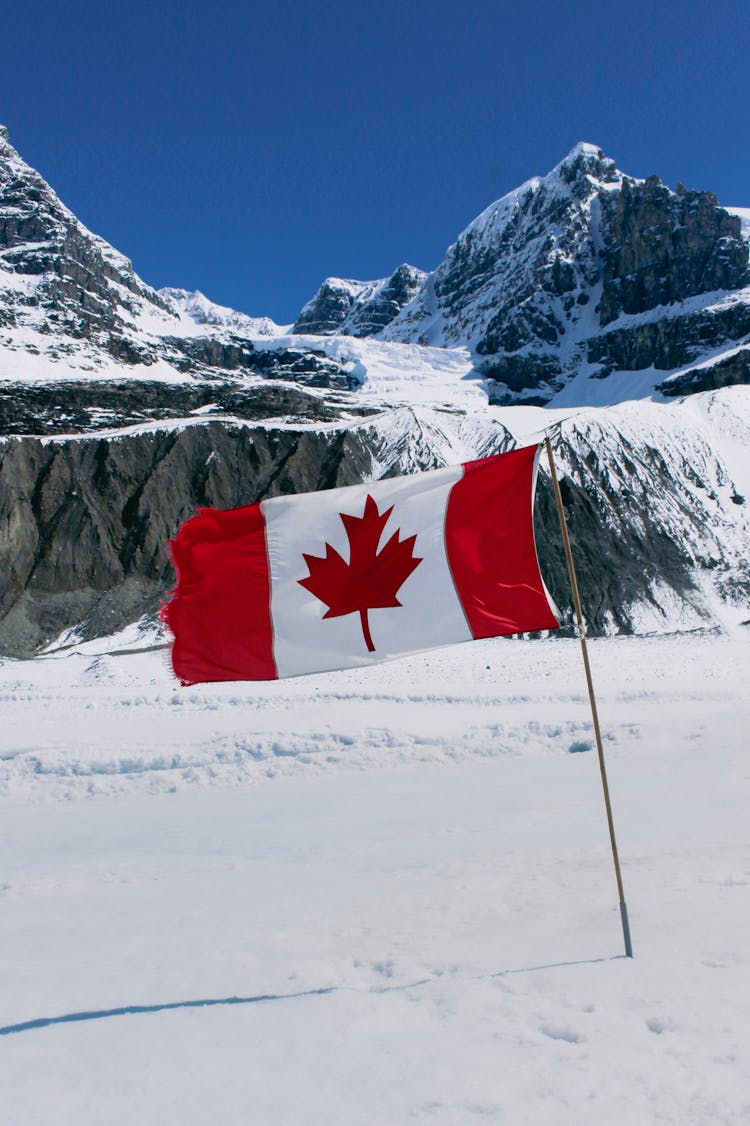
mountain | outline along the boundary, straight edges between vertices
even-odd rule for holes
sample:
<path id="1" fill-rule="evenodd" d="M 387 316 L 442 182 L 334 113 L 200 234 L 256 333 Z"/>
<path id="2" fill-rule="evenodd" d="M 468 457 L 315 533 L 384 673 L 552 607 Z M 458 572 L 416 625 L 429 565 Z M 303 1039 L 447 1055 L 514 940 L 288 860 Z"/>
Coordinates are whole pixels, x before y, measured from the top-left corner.
<path id="1" fill-rule="evenodd" d="M 81 637 L 109 633 L 146 613 L 154 613 L 173 579 L 166 542 L 197 506 L 231 507 L 286 493 L 334 487 L 463 461 L 512 448 L 516 438 L 507 426 L 516 416 L 398 408 L 355 422 L 275 426 L 200 415 L 179 425 L 157 424 L 65 439 L 7 438 L 0 443 L 0 567 L 5 578 L 0 594 L 0 651 L 27 655 L 74 626 Z M 580 412 L 550 425 L 589 624 L 594 633 L 667 631 L 716 627 L 735 606 L 739 617 L 750 617 L 750 463 L 750 388 L 737 387 L 695 396 L 667 407 L 647 402 Z M 536 507 L 537 545 L 545 579 L 561 607 L 570 603 L 556 512 L 544 464 Z"/>
<path id="2" fill-rule="evenodd" d="M 172 287 L 163 287 L 157 292 L 169 308 L 195 325 L 225 328 L 249 338 L 260 336 L 278 336 L 284 332 L 284 328 L 267 317 L 253 317 L 210 301 L 204 294 L 197 290 L 192 292 Z"/>
<path id="3" fill-rule="evenodd" d="M 466 229 L 431 275 L 404 264 L 387 279 L 364 283 L 329 278 L 291 328 L 216 305 L 199 292 L 148 287 L 119 252 L 85 228 L 11 146 L 4 130 L 0 134 L 0 604 L 0 653 L 29 656 L 66 633 L 98 637 L 155 612 L 174 579 L 166 542 L 197 505 L 234 506 L 285 493 L 326 488 L 478 458 L 552 435 L 590 629 L 595 633 L 706 629 L 750 617 L 750 389 L 748 372 L 748 212 L 721 209 L 712 195 L 625 177 L 598 149 L 581 144 L 546 177 L 530 181 L 486 210 Z M 556 513 L 543 465 L 535 510 L 539 552 L 545 579 L 562 607 L 570 605 Z"/>
<path id="4" fill-rule="evenodd" d="M 319 351 L 280 345 L 284 330 L 267 318 L 254 318 L 214 304 L 201 294 L 176 289 L 154 290 L 137 276 L 130 261 L 79 222 L 36 171 L 26 164 L 9 142 L 7 130 L 0 126 L 0 378 L 3 382 L 6 419 L 42 415 L 42 429 L 68 406 L 70 381 L 88 382 L 89 424 L 95 425 L 98 414 L 109 420 L 112 388 L 126 381 L 142 381 L 141 405 L 147 412 L 157 398 L 156 416 L 179 412 L 184 395 L 173 395 L 175 387 L 191 385 L 200 401 L 200 385 L 220 379 L 235 391 L 248 380 L 278 379 L 316 386 L 347 388 L 347 377 Z M 28 387 L 42 384 L 46 389 L 39 404 Z M 262 344 L 273 336 L 275 343 L 269 351 Z M 222 391 L 214 387 L 204 402 Z M 132 385 L 124 397 L 133 399 Z"/>
<path id="5" fill-rule="evenodd" d="M 625 175 L 595 146 L 581 143 L 546 176 L 532 179 L 491 205 L 463 231 L 435 271 L 423 277 L 417 294 L 382 328 L 372 330 L 383 339 L 447 346 L 465 345 L 474 353 L 476 369 L 488 378 L 491 401 L 546 403 L 577 381 L 565 401 L 588 401 L 587 382 L 612 378 L 613 390 L 602 394 L 615 400 L 630 383 L 638 394 L 646 385 L 669 397 L 750 380 L 750 271 L 748 267 L 748 212 L 723 208 L 709 191 L 670 190 L 655 175 L 641 181 Z M 330 331 L 349 332 L 346 320 Z"/>
<path id="6" fill-rule="evenodd" d="M 425 272 L 403 263 L 389 278 L 371 282 L 359 282 L 349 279 L 327 278 L 314 296 L 303 308 L 293 328 L 294 333 L 330 334 L 337 333 L 358 337 L 373 336 L 384 330 L 419 293 L 427 277 Z"/>
<path id="7" fill-rule="evenodd" d="M 153 361 L 137 333 L 153 326 L 172 327 L 176 321 L 163 300 L 134 274 L 132 264 L 103 240 L 89 232 L 62 203 L 38 173 L 26 165 L 9 143 L 7 130 L 0 128 L 0 322 L 5 364 L 12 367 L 15 359 L 20 373 L 28 369 L 28 355 L 33 356 L 36 369 L 65 357 L 93 370 L 99 353 L 106 353 L 113 359 L 130 363 Z"/>
<path id="8" fill-rule="evenodd" d="M 200 293 L 171 288 L 155 291 L 139 278 L 125 257 L 84 227 L 11 146 L 5 130 L 0 131 L 0 379 L 21 383 L 49 381 L 40 405 L 18 390 L 5 418 L 44 416 L 46 427 L 54 424 L 56 402 L 53 381 L 146 381 L 141 402 L 149 417 L 178 416 L 184 409 L 186 385 L 193 410 L 224 396 L 206 386 L 221 380 L 232 395 L 242 394 L 246 417 L 262 417 L 252 400 L 258 394 L 266 412 L 272 395 L 258 384 L 278 381 L 336 391 L 373 390 L 372 374 L 394 354 L 378 344 L 406 344 L 429 349 L 417 365 L 434 364 L 435 349 L 465 350 L 465 371 L 491 403 L 604 404 L 647 394 L 668 397 L 750 381 L 750 211 L 723 209 L 709 191 L 670 190 L 654 176 L 641 181 L 625 175 L 597 147 L 581 143 L 545 177 L 536 177 L 486 208 L 459 236 L 435 271 L 428 274 L 404 263 L 388 278 L 369 283 L 329 277 L 300 313 L 292 329 L 215 304 Z M 89 425 L 111 421 L 110 392 L 100 386 L 101 407 L 91 389 L 87 395 Z M 410 389 L 398 380 L 403 402 L 410 401 Z M 367 339 L 374 346 L 364 352 L 353 343 Z M 132 410 L 126 417 L 136 422 L 144 411 Z M 391 381 L 385 401 L 392 401 L 396 385 Z M 287 405 L 292 393 L 288 387 L 279 398 Z M 132 387 L 122 397 L 132 402 L 137 393 Z"/>

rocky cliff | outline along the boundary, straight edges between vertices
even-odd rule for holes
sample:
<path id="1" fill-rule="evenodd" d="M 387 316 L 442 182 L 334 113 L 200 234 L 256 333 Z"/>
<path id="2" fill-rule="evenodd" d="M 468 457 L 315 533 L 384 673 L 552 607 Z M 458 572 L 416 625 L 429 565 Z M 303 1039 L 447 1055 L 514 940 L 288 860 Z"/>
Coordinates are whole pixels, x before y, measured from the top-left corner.
<path id="1" fill-rule="evenodd" d="M 0 126 L 0 378 L 4 389 L 14 382 L 46 380 L 50 400 L 56 380 L 144 380 L 142 404 L 148 406 L 150 385 L 156 379 L 171 381 L 231 379 L 242 385 L 249 379 L 281 379 L 323 387 L 348 387 L 348 380 L 340 367 L 315 348 L 264 346 L 283 331 L 268 318 L 253 318 L 210 302 L 203 294 L 176 289 L 154 290 L 137 276 L 130 261 L 99 237 L 86 229 L 36 171 L 26 164 L 11 145 L 6 130 Z M 65 393 L 58 395 L 58 413 L 64 413 Z M 20 393 L 16 386 L 10 392 L 17 399 Z"/>
<path id="2" fill-rule="evenodd" d="M 371 282 L 360 282 L 349 279 L 327 278 L 314 296 L 303 308 L 293 328 L 295 334 L 328 334 L 338 333 L 359 337 L 375 335 L 388 326 L 419 292 L 427 275 L 413 266 L 402 264 L 389 278 Z"/>
<path id="3" fill-rule="evenodd" d="M 747 239 L 739 216 L 724 209 L 709 191 L 670 190 L 654 175 L 642 181 L 626 176 L 596 147 L 581 143 L 546 177 L 533 179 L 495 203 L 466 228 L 435 271 L 426 278 L 419 293 L 380 334 L 388 339 L 469 345 L 476 354 L 478 368 L 490 378 L 491 397 L 498 402 L 548 402 L 575 378 L 589 380 L 653 369 L 653 384 L 669 395 L 669 376 L 693 390 L 719 385 L 709 369 L 725 353 L 750 340 L 750 277 Z M 722 382 L 749 382 L 750 376 L 746 353 L 722 378 Z"/>
<path id="4" fill-rule="evenodd" d="M 402 409 L 347 425 L 273 428 L 231 420 L 197 420 L 189 425 L 66 439 L 5 438 L 0 447 L 0 653 L 28 655 L 73 626 L 84 636 L 104 634 L 156 609 L 174 581 L 166 543 L 197 505 L 230 507 L 285 493 L 324 488 L 431 467 L 507 449 L 515 443 L 503 425 L 489 418 Z M 555 428 L 554 440 L 585 606 L 593 632 L 698 628 L 717 625 L 716 606 L 750 600 L 749 509 L 717 441 L 718 431 L 731 429 L 737 441 L 750 441 L 750 396 L 740 387 L 729 402 L 726 393 L 704 397 L 703 420 L 684 408 L 674 417 L 652 404 L 637 413 L 627 410 L 580 415 Z M 560 606 L 569 609 L 570 601 L 556 513 L 543 468 L 536 511 L 539 556 L 545 578 Z"/>

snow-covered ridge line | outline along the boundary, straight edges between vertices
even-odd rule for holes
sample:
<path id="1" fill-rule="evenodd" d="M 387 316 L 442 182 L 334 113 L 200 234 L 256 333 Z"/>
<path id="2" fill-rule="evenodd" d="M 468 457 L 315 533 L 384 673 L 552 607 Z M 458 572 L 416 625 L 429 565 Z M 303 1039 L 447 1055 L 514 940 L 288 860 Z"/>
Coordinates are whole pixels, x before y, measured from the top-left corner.
<path id="1" fill-rule="evenodd" d="M 0 379 L 90 377 L 119 369 L 122 378 L 152 378 L 161 364 L 176 379 L 226 374 L 249 362 L 248 351 L 280 345 L 335 357 L 326 338 L 371 339 L 372 351 L 343 358 L 337 386 L 350 379 L 352 393 L 441 402 L 466 399 L 465 375 L 475 380 L 469 398 L 481 392 L 497 403 L 530 402 L 607 402 L 647 394 L 692 363 L 700 378 L 685 385 L 691 391 L 750 378 L 744 356 L 731 351 L 750 331 L 747 242 L 742 244 L 743 266 L 729 217 L 747 230 L 747 208 L 720 209 L 709 193 L 671 192 L 653 176 L 644 181 L 625 175 L 594 144 L 580 143 L 545 176 L 533 178 L 489 206 L 463 230 L 431 275 L 403 263 L 391 277 L 367 281 L 328 277 L 293 329 L 218 305 L 199 293 L 170 288 L 157 292 L 137 278 L 129 261 L 78 222 L 43 179 L 26 165 L 3 137 L 0 146 L 0 218 L 5 217 L 5 245 L 0 247 Z M 410 369 L 417 352 L 378 351 L 374 336 L 383 344 L 463 348 L 468 362 L 438 376 L 431 392 L 429 365 Z M 648 293 L 641 301 L 623 233 L 620 210 L 633 237 L 648 244 L 650 228 L 641 229 L 642 212 L 663 217 L 656 242 L 638 250 Z M 700 247 L 714 246 L 705 265 L 692 271 L 689 232 L 693 224 Z M 725 346 L 730 366 L 716 375 L 701 369 L 708 355 L 719 357 Z M 305 382 L 325 380 L 308 365 L 290 366 L 290 377 Z M 650 328 L 668 324 L 686 340 L 666 340 Z M 675 269 L 658 255 L 675 240 Z M 650 273 L 670 275 L 660 289 L 648 272 L 651 258 L 656 264 Z"/>
<path id="2" fill-rule="evenodd" d="M 274 336 L 289 332 L 291 326 L 278 325 L 268 317 L 253 317 L 210 301 L 199 289 L 192 292 L 172 287 L 163 287 L 158 292 L 177 313 L 188 320 L 190 331 L 195 324 L 201 330 L 221 328 L 244 334 L 250 338 Z"/>
<path id="3" fill-rule="evenodd" d="M 580 142 L 546 175 L 536 175 L 490 204 L 461 232 L 455 242 L 448 249 L 446 256 L 461 242 L 469 236 L 478 236 L 489 243 L 496 237 L 512 216 L 520 201 L 527 195 L 533 195 L 541 189 L 569 195 L 570 190 L 563 174 L 579 161 L 589 162 L 598 167 L 601 162 L 612 172 L 613 180 L 605 181 L 592 177 L 588 170 L 586 175 L 599 186 L 605 183 L 613 188 L 621 184 L 623 177 L 611 159 L 606 158 L 598 146 L 585 142 Z"/>

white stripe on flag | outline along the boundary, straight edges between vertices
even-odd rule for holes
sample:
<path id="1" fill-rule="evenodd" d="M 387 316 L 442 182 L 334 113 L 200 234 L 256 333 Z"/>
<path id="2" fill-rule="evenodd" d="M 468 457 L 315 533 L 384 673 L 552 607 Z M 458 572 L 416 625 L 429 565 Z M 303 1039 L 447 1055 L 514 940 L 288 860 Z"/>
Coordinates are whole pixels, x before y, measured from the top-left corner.
<path id="1" fill-rule="evenodd" d="M 460 465 L 418 475 L 295 497 L 282 497 L 262 502 L 271 582 L 271 613 L 274 637 L 274 656 L 279 677 L 372 664 L 389 657 L 472 639 L 454 584 L 445 552 L 444 527 L 445 511 L 451 488 L 464 474 Z M 380 549 L 397 530 L 401 540 L 416 535 L 413 555 L 423 560 L 398 591 L 399 607 L 370 610 L 369 620 L 375 651 L 368 653 L 359 614 L 353 613 L 323 620 L 328 606 L 298 583 L 309 576 L 303 554 L 324 557 L 327 542 L 348 562 L 351 552 L 341 513 L 362 517 L 368 494 L 374 498 L 381 513 L 394 506 L 379 542 Z"/>

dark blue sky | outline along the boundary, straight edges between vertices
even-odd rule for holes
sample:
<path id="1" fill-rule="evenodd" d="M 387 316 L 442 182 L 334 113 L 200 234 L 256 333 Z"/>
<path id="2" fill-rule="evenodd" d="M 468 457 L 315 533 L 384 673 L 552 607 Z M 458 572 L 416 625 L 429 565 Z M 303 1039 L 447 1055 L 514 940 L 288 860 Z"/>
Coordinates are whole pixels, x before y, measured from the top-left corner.
<path id="1" fill-rule="evenodd" d="M 130 257 L 147 283 L 200 289 L 214 300 L 248 312 L 290 321 L 326 274 L 372 279 L 389 273 L 404 260 L 432 269 L 461 229 L 487 204 L 532 175 L 546 172 L 580 139 L 600 144 L 625 172 L 713 190 L 723 203 L 750 207 L 750 147 L 748 141 L 750 6 L 746 0 L 547 2 L 380 0 L 376 3 L 272 3 L 112 2 L 44 0 L 15 7 L 3 17 L 0 116 L 17 148 L 86 224 Z"/>

